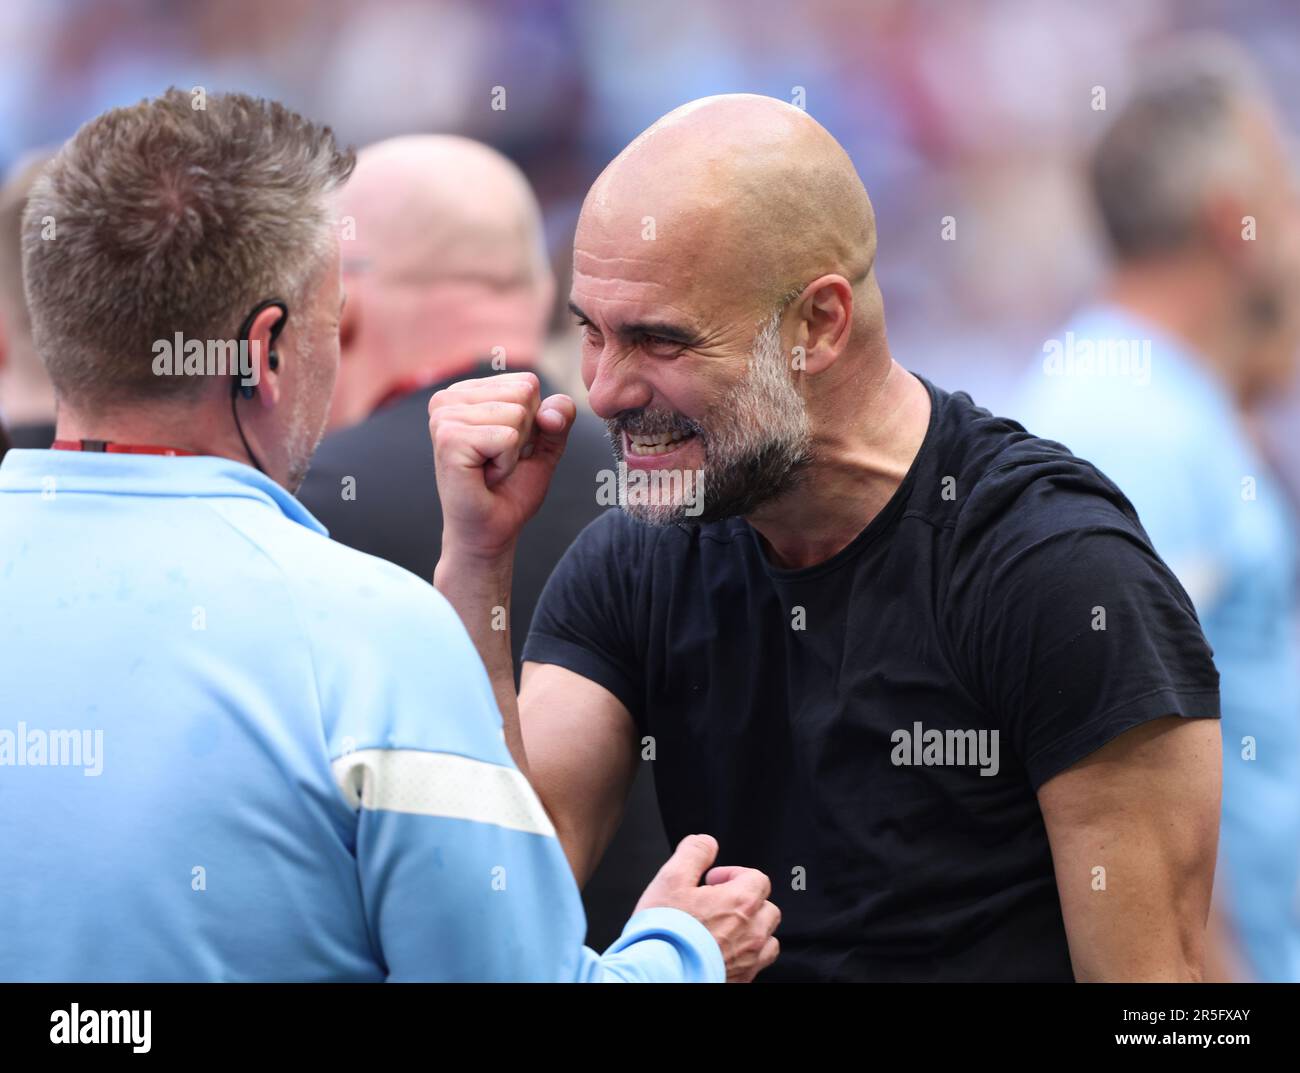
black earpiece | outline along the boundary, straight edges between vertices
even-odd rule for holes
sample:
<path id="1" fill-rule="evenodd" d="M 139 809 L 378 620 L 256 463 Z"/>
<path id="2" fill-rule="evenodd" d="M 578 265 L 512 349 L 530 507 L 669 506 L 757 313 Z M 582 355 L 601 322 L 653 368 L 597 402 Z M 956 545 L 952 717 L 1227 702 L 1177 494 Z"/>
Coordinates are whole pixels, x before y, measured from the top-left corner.
<path id="1" fill-rule="evenodd" d="M 274 298 L 261 301 L 249 312 L 240 328 L 237 342 L 242 345 L 248 345 L 248 337 L 257 316 L 267 308 L 275 307 L 280 309 L 282 315 L 270 329 L 270 343 L 267 355 L 269 368 L 273 371 L 278 371 L 279 359 L 275 346 L 276 340 L 286 324 L 288 316 L 287 304 L 282 299 Z M 247 399 L 251 399 L 257 390 L 255 386 L 242 383 L 242 374 L 237 370 L 233 379 L 233 393 Z"/>

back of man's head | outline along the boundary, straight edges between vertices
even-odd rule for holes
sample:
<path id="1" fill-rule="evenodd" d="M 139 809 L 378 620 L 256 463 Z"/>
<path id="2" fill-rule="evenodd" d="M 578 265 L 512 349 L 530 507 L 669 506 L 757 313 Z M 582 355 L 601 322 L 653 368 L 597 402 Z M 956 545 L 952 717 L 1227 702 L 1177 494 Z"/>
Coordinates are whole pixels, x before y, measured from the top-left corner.
<path id="1" fill-rule="evenodd" d="M 554 281 L 546 254 L 540 208 L 524 174 L 502 154 L 479 142 L 458 136 L 421 135 L 395 138 L 369 146 L 359 153 L 356 172 L 339 199 L 344 222 L 343 264 L 349 297 L 342 324 L 343 354 L 330 425 L 336 427 L 360 421 L 398 383 L 438 379 L 461 372 L 476 359 L 498 357 L 505 369 L 527 368 L 536 361 L 554 297 Z"/>
<path id="2" fill-rule="evenodd" d="M 1226 191 L 1247 195 L 1256 176 L 1260 146 L 1251 125 L 1272 120 L 1267 95 L 1248 57 L 1230 42 L 1213 36 L 1200 36 L 1174 44 L 1159 52 L 1099 142 L 1091 160 L 1090 179 L 1103 224 L 1119 259 L 1146 259 L 1178 253 L 1204 238 L 1206 203 Z"/>
<path id="3" fill-rule="evenodd" d="M 1098 145 L 1090 165 L 1097 206 L 1119 264 L 1114 294 L 1184 339 L 1223 370 L 1235 394 L 1246 401 L 1282 387 L 1293 374 L 1300 313 L 1300 210 L 1295 167 L 1274 107 L 1248 56 L 1230 41 L 1213 36 L 1198 36 L 1167 46 L 1156 58 Z"/>
<path id="4" fill-rule="evenodd" d="M 194 96 L 174 88 L 157 98 L 107 112 L 86 123 L 45 168 L 31 189 L 23 224 L 23 265 L 34 339 L 62 403 L 95 415 L 157 402 L 194 400 L 210 387 L 204 377 L 154 375 L 155 344 L 181 333 L 186 340 L 231 340 L 251 307 L 273 295 L 287 299 L 291 310 L 320 270 L 333 242 L 333 214 L 328 195 L 349 176 L 353 156 L 337 149 L 332 133 L 276 103 L 237 94 Z"/>

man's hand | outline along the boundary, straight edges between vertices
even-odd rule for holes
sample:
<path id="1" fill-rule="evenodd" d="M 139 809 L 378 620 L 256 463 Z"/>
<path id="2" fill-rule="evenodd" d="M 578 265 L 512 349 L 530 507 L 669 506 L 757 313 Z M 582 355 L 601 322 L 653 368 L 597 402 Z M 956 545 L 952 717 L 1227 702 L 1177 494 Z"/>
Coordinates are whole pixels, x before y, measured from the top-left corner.
<path id="1" fill-rule="evenodd" d="M 635 910 L 662 907 L 677 908 L 690 914 L 706 926 L 719 945 L 726 964 L 728 982 L 750 983 L 758 972 L 775 962 L 780 946 L 773 934 L 781 920 L 780 910 L 766 898 L 772 889 L 768 877 L 755 869 L 731 866 L 708 868 L 717 857 L 718 843 L 710 835 L 691 835 L 684 838 L 644 892 Z M 707 886 L 699 886 L 702 876 Z"/>
<path id="2" fill-rule="evenodd" d="M 541 505 L 577 412 L 574 402 L 563 394 L 540 399 L 540 384 L 536 374 L 527 372 L 461 381 L 435 394 L 429 402 L 429 427 L 435 455 L 438 488 L 444 516 L 443 550 L 487 560 L 510 555 L 519 532 Z"/>

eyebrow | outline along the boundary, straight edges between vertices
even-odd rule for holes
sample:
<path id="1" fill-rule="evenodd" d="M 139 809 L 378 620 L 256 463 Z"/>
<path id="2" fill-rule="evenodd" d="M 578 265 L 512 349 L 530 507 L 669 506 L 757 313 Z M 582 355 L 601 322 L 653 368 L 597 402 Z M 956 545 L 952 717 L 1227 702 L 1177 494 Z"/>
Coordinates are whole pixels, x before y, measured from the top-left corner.
<path id="1" fill-rule="evenodd" d="M 696 333 L 686 328 L 665 321 L 644 320 L 627 323 L 616 328 L 617 333 L 625 337 L 654 336 L 687 345 L 695 343 L 698 338 Z M 572 301 L 569 301 L 568 306 L 570 312 L 582 320 L 592 323 L 586 313 Z"/>

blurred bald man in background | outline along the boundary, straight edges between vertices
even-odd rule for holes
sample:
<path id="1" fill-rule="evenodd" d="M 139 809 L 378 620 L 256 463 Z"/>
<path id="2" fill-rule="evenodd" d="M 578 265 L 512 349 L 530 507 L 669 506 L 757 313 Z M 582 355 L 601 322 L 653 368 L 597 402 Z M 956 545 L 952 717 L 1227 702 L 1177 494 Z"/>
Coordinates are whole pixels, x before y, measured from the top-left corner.
<path id="1" fill-rule="evenodd" d="M 347 301 L 340 326 L 341 362 L 329 419 L 336 431 L 321 443 L 299 497 L 337 541 L 388 560 L 431 582 L 441 540 L 441 513 L 427 431 L 429 395 L 463 377 L 537 368 L 554 301 L 555 283 L 546 254 L 539 207 L 527 180 L 512 162 L 486 145 L 462 137 L 429 135 L 394 138 L 361 151 L 353 178 L 340 194 Z M 528 544 L 517 564 L 509 606 L 516 666 L 535 607 L 553 567 L 584 527 L 599 514 L 597 474 L 612 464 L 601 424 L 587 415 L 580 416 L 544 508 L 530 526 Z M 631 789 L 622 828 L 601 868 L 584 887 L 589 942 L 602 949 L 617 938 L 636 900 L 658 869 L 667 847 L 649 771 L 643 771 Z"/>
<path id="2" fill-rule="evenodd" d="M 21 243 L 22 216 L 30 188 L 51 154 L 43 151 L 20 161 L 0 191 L 0 422 L 5 425 L 14 447 L 47 449 L 54 439 L 55 417 L 55 394 L 32 340 L 31 327 L 23 289 Z"/>
<path id="3" fill-rule="evenodd" d="M 659 799 L 669 836 L 704 829 L 720 840 L 719 864 L 751 864 L 771 877 L 781 954 L 760 980 L 1194 980 L 1200 976 L 1217 838 L 1220 780 L 1217 675 L 1187 594 L 1154 551 L 1126 499 L 1090 464 L 906 370 L 891 357 L 875 268 L 876 226 L 868 195 L 844 149 L 804 111 L 770 98 L 734 94 L 690 103 L 656 122 L 608 165 L 587 196 L 577 227 L 571 308 L 582 326 L 582 376 L 625 472 L 623 511 L 608 511 L 584 531 L 551 578 L 526 643 L 522 690 L 515 695 L 509 647 L 488 621 L 504 593 L 523 522 L 542 505 L 563 451 L 573 400 L 546 395 L 529 374 L 461 382 L 433 397 L 429 413 L 446 528 L 435 583 L 459 612 L 490 671 L 513 754 L 544 800 L 580 881 L 599 860 L 638 758 L 652 747 Z"/>

